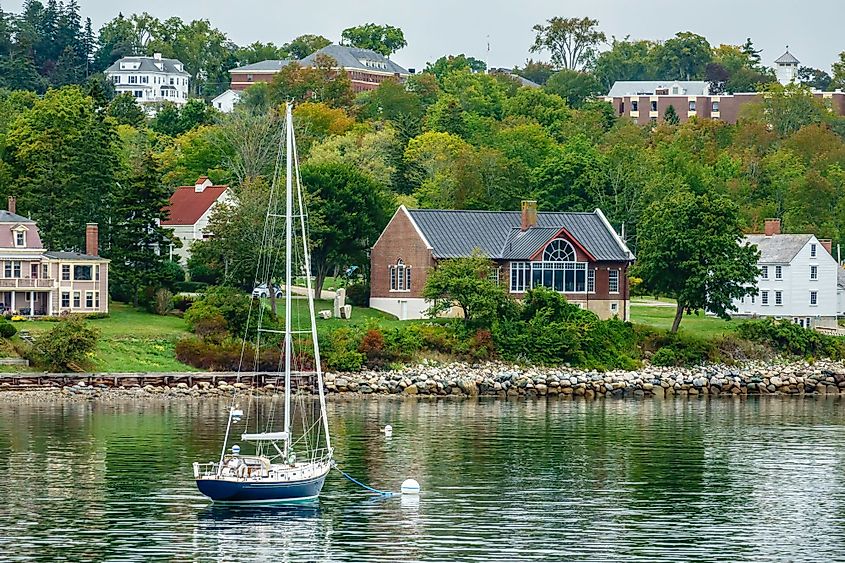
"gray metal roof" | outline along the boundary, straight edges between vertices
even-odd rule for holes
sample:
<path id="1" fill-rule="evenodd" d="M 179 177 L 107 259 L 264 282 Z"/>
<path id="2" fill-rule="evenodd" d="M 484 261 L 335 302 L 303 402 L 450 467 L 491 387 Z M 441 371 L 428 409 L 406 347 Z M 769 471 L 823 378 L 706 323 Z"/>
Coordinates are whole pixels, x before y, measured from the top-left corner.
<path id="1" fill-rule="evenodd" d="M 801 62 L 787 50 L 784 54 L 774 61 L 777 64 L 798 64 Z"/>
<path id="2" fill-rule="evenodd" d="M 229 72 L 231 72 L 269 71 L 276 72 L 280 70 L 292 62 L 291 60 L 265 60 L 240 67 L 231 69 Z"/>
<path id="3" fill-rule="evenodd" d="M 745 236 L 744 240 L 756 246 L 760 251 L 761 255 L 758 263 L 789 264 L 798 253 L 814 236 L 810 234 L 783 234 L 768 236 L 761 234 L 751 234 Z"/>
<path id="4" fill-rule="evenodd" d="M 154 73 L 163 72 L 178 74 L 189 76 L 188 72 L 176 68 L 175 64 L 184 65 L 177 59 L 162 58 L 158 61 L 154 57 L 138 56 L 128 56 L 115 61 L 112 65 L 107 68 L 105 72 L 150 72 Z M 120 62 L 141 62 L 139 69 L 129 70 L 120 68 Z M 163 62 L 163 71 L 154 65 L 156 62 Z"/>
<path id="5" fill-rule="evenodd" d="M 671 92 L 671 88 L 676 85 L 680 87 L 679 96 L 700 96 L 709 94 L 709 83 L 705 81 L 616 81 L 611 88 L 607 95 L 609 97 L 618 97 L 636 95 L 653 95 L 657 89 L 667 89 Z"/>
<path id="6" fill-rule="evenodd" d="M 76 252 L 54 251 L 48 251 L 43 254 L 49 258 L 67 260 L 96 261 L 106 262 L 108 260 L 100 256 L 94 256 Z"/>
<path id="7" fill-rule="evenodd" d="M 311 66 L 318 55 L 326 55 L 335 59 L 340 67 L 368 71 L 377 71 L 404 74 L 409 74 L 407 70 L 381 54 L 371 50 L 333 44 L 322 48 L 299 61 L 302 66 Z M 376 63 L 385 67 L 369 66 L 364 61 Z"/>
<path id="8" fill-rule="evenodd" d="M 0 210 L 0 223 L 25 223 L 32 224 L 36 222 L 29 218 L 10 212 L 6 210 Z"/>
<path id="9" fill-rule="evenodd" d="M 414 209 L 407 212 L 431 246 L 434 257 L 439 259 L 468 256 L 477 248 L 494 259 L 527 259 L 564 228 L 591 254 L 599 261 L 628 261 L 634 258 L 615 233 L 608 226 L 598 210 L 588 213 L 562 212 L 541 212 L 537 214 L 537 225 L 520 234 L 521 212 L 466 211 Z"/>

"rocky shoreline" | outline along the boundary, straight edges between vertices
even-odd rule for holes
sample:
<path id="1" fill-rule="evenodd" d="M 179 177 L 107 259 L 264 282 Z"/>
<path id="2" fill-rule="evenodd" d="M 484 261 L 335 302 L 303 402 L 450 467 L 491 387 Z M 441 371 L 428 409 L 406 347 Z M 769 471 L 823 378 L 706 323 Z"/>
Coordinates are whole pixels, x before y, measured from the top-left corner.
<path id="1" fill-rule="evenodd" d="M 775 363 L 750 363 L 739 366 L 710 365 L 687 368 L 672 368 L 649 366 L 633 372 L 620 371 L 600 372 L 579 370 L 572 368 L 543 368 L 494 363 L 480 365 L 424 363 L 397 371 L 366 371 L 355 373 L 329 373 L 325 374 L 326 388 L 329 396 L 475 397 L 480 396 L 507 398 L 555 397 L 592 399 L 613 398 L 629 398 L 706 397 L 764 395 L 812 396 L 845 394 L 845 363 L 820 360 L 812 364 L 805 362 Z M 7 399 L 21 397 L 50 399 L 63 398 L 84 399 L 134 397 L 189 398 L 227 396 L 250 389 L 250 384 L 220 381 L 215 385 L 204 380 L 191 386 L 183 382 L 160 385 L 125 384 L 117 387 L 109 384 L 107 376 L 103 381 L 87 384 L 83 381 L 65 386 L 43 386 L 25 391 L 13 390 L 6 384 L 0 384 L 0 397 Z M 279 387 L 269 384 L 255 390 L 260 394 L 273 394 L 281 391 Z M 316 393 L 314 386 L 305 386 L 306 391 Z"/>

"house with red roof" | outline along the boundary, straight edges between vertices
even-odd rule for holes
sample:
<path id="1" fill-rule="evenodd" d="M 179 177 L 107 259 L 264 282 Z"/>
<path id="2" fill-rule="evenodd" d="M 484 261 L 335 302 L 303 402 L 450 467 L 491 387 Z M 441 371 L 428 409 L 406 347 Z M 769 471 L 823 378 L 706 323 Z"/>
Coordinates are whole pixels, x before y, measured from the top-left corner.
<path id="1" fill-rule="evenodd" d="M 184 265 L 190 256 L 191 245 L 196 241 L 207 238 L 206 229 L 213 211 L 219 205 L 233 202 L 229 188 L 225 185 L 215 185 L 207 176 L 200 176 L 193 186 L 184 186 L 178 187 L 171 197 L 169 205 L 164 208 L 167 213 L 167 218 L 161 222 L 162 226 L 171 229 L 174 235 L 182 244 L 180 248 L 171 245 L 170 253 L 171 259 L 176 259 Z"/>

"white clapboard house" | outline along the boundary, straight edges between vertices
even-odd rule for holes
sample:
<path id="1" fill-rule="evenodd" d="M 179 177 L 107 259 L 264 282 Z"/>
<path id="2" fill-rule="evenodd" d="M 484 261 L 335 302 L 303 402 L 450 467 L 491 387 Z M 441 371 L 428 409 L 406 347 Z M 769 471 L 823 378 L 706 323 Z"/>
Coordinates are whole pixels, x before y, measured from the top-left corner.
<path id="1" fill-rule="evenodd" d="M 771 317 L 788 320 L 805 327 L 817 327 L 836 328 L 839 310 L 838 281 L 839 267 L 835 258 L 831 255 L 831 244 L 829 240 L 820 240 L 811 234 L 781 234 L 780 220 L 770 219 L 765 222 L 765 233 L 746 235 L 743 240 L 759 248 L 760 254 L 758 263 L 760 270 L 756 294 L 734 301 L 735 316 L 746 318 L 761 317 Z"/>

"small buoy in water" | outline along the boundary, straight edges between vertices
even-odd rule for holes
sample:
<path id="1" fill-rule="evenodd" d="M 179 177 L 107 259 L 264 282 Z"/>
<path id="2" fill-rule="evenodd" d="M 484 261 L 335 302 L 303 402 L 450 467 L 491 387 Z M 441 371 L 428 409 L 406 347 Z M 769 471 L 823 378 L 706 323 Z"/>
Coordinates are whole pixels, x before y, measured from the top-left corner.
<path id="1" fill-rule="evenodd" d="M 402 494 L 413 495 L 419 495 L 420 491 L 420 485 L 416 480 L 412 479 L 406 479 L 401 485 L 400 489 Z"/>
<path id="2" fill-rule="evenodd" d="M 385 437 L 391 437 L 392 435 L 392 426 L 388 424 L 382 430 L 382 431 L 385 435 Z"/>

